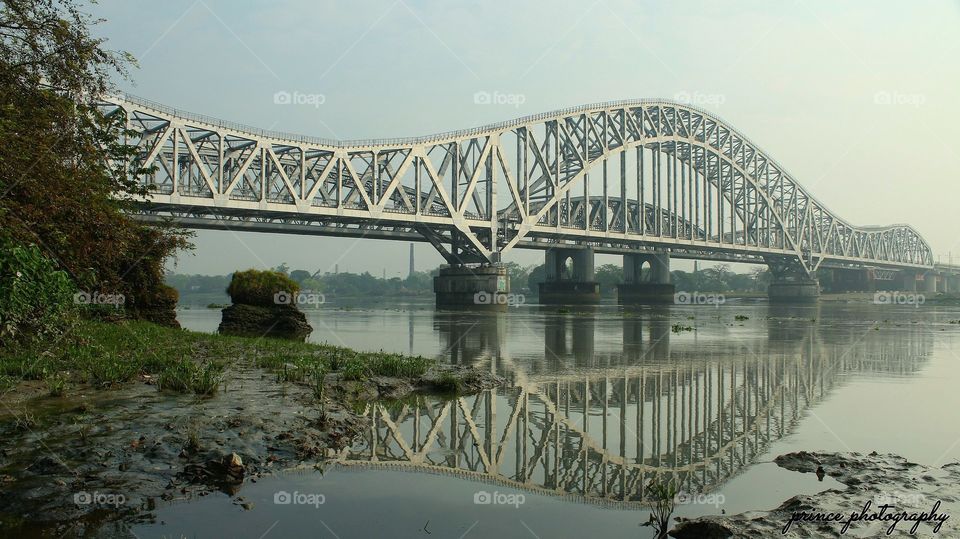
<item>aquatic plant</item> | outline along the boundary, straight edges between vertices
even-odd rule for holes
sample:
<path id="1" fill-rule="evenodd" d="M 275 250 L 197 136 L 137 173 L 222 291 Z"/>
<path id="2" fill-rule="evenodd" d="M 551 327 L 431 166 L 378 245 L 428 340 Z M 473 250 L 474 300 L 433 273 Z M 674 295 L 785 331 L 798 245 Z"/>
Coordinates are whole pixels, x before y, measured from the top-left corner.
<path id="1" fill-rule="evenodd" d="M 68 378 L 67 373 L 58 372 L 45 376 L 44 381 L 49 396 L 57 397 L 65 395 Z"/>
<path id="2" fill-rule="evenodd" d="M 463 381 L 457 375 L 450 371 L 445 370 L 438 375 L 435 383 L 438 389 L 455 393 L 461 392 L 463 387 Z"/>
<path id="3" fill-rule="evenodd" d="M 675 507 L 678 490 L 673 481 L 661 482 L 654 480 L 648 484 L 647 489 L 648 495 L 647 500 L 651 510 L 650 519 L 642 526 L 651 526 L 655 529 L 656 539 L 666 539 L 670 524 L 670 520 Z"/>

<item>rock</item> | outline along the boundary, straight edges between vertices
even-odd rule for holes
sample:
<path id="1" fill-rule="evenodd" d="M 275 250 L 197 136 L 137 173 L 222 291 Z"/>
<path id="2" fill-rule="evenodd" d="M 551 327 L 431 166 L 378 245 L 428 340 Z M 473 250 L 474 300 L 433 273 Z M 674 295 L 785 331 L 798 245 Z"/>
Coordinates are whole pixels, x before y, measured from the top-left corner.
<path id="1" fill-rule="evenodd" d="M 691 520 L 685 520 L 669 532 L 669 536 L 679 539 L 724 539 L 733 536 L 733 532 L 722 524 L 713 521 Z"/>
<path id="2" fill-rule="evenodd" d="M 816 474 L 818 478 L 828 475 L 846 486 L 842 489 L 832 488 L 813 495 L 798 495 L 790 498 L 773 510 L 749 512 L 730 516 L 708 516 L 682 521 L 669 533 L 673 537 L 806 537 L 839 536 L 843 526 L 851 517 L 844 518 L 842 522 L 818 522 L 803 517 L 833 513 L 843 515 L 862 514 L 867 517 L 852 521 L 845 537 L 916 536 L 910 532 L 919 514 L 928 516 L 919 526 L 920 535 L 938 534 L 942 537 L 960 537 L 960 527 L 952 516 L 960 510 L 958 487 L 960 483 L 960 465 L 955 463 L 936 468 L 913 463 L 897 455 L 872 453 L 865 456 L 859 453 L 801 452 L 779 455 L 773 461 L 780 467 L 791 471 Z M 915 515 L 896 522 L 875 517 L 885 504 L 887 515 L 894 513 Z M 726 531 L 731 535 L 709 535 Z"/>
<path id="3" fill-rule="evenodd" d="M 235 453 L 231 453 L 224 457 L 222 462 L 226 474 L 230 477 L 237 480 L 242 480 L 244 473 L 243 461 L 240 456 Z"/>
<path id="4" fill-rule="evenodd" d="M 271 307 L 265 307 L 242 304 L 234 304 L 222 310 L 222 320 L 218 330 L 221 334 L 258 337 L 265 336 L 304 340 L 313 328 L 307 323 L 305 315 L 295 305 L 278 305 Z"/>

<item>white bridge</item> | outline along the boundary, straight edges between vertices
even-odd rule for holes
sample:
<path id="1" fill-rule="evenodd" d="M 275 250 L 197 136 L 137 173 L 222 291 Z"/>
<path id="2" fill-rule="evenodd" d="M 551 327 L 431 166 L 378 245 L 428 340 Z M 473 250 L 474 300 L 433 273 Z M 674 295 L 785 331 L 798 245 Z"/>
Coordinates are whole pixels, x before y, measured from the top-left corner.
<path id="1" fill-rule="evenodd" d="M 150 170 L 137 176 L 154 194 L 141 204 L 139 217 L 149 221 L 170 217 L 187 227 L 428 241 L 452 264 L 496 263 L 511 248 L 589 247 L 599 253 L 668 253 L 672 257 L 765 263 L 807 277 L 822 266 L 922 271 L 933 268 L 934 258 L 928 243 L 909 225 L 854 226 L 827 209 L 776 161 L 740 132 L 702 109 L 664 100 L 628 100 L 576 107 L 467 130 L 411 138 L 341 141 L 266 131 L 185 112 L 125 94 L 102 101 L 107 114 L 125 113 L 127 127 L 138 134 L 128 141 L 139 149 L 133 168 Z"/>

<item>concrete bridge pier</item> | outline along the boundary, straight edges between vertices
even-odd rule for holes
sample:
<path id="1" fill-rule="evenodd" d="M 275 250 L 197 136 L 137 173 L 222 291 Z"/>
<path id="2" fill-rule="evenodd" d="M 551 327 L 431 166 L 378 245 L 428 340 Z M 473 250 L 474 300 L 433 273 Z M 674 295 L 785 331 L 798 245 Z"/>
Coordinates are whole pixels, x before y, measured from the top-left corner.
<path id="1" fill-rule="evenodd" d="M 832 268 L 818 273 L 818 277 L 823 277 L 826 272 L 826 282 L 822 279 L 818 279 L 823 290 L 835 293 L 850 292 L 870 292 L 874 291 L 875 285 L 875 281 L 871 272 L 866 269 L 852 269 Z"/>
<path id="2" fill-rule="evenodd" d="M 956 276 L 949 273 L 942 273 L 941 288 L 938 290 L 944 293 L 955 293 L 960 291 L 960 279 Z"/>
<path id="3" fill-rule="evenodd" d="M 594 267 L 594 252 L 592 248 L 551 248 L 546 251 L 545 256 L 546 282 L 539 283 L 539 301 L 543 304 L 595 304 L 600 302 L 600 284 L 595 280 Z"/>
<path id="4" fill-rule="evenodd" d="M 927 272 L 921 275 L 921 279 L 918 283 L 919 290 L 927 294 L 937 294 L 939 277 L 935 272 Z"/>
<path id="5" fill-rule="evenodd" d="M 820 293 L 820 286 L 819 281 L 808 273 L 793 259 L 767 259 L 772 279 L 768 287 L 768 298 L 771 303 L 809 303 L 818 301 Z"/>
<path id="6" fill-rule="evenodd" d="M 670 257 L 666 252 L 657 254 L 630 254 L 624 255 L 624 283 L 617 286 L 618 304 L 668 304 L 674 302 L 675 285 L 670 282 Z M 643 272 L 644 264 L 648 266 L 648 272 Z"/>
<path id="7" fill-rule="evenodd" d="M 481 265 L 477 266 L 459 265 L 441 266 L 438 276 L 434 277 L 433 284 L 437 308 L 450 309 L 507 310 L 508 302 L 510 289 L 509 276 L 505 267 L 498 265 Z"/>
<path id="8" fill-rule="evenodd" d="M 899 275 L 899 279 L 895 283 L 902 292 L 917 292 L 918 274 L 913 271 L 904 271 Z"/>
<path id="9" fill-rule="evenodd" d="M 805 276 L 803 277 L 774 279 L 768 287 L 768 298 L 771 303 L 809 303 L 818 301 L 820 295 L 819 284 L 817 280 Z"/>

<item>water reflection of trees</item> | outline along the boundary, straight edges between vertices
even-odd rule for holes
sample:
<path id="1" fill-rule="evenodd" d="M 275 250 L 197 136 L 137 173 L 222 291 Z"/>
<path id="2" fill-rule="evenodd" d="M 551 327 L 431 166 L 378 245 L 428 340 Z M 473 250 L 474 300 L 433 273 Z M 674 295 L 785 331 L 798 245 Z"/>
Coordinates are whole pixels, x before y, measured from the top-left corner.
<path id="1" fill-rule="evenodd" d="M 648 316 L 625 317 L 620 325 L 621 353 L 594 354 L 597 338 L 609 339 L 610 325 L 575 317 L 547 317 L 539 327 L 544 339 L 544 360 L 518 362 L 504 352 L 503 337 L 509 330 L 509 315 L 435 319 L 435 327 L 447 344 L 447 356 L 455 363 L 491 366 L 514 381 L 514 387 L 446 401 L 427 400 L 366 408 L 373 425 L 362 442 L 332 457 L 347 465 L 372 465 L 461 476 L 484 482 L 567 496 L 586 502 L 633 505 L 643 501 L 649 481 L 675 480 L 686 492 L 709 492 L 754 461 L 772 442 L 784 437 L 809 408 L 824 398 L 843 377 L 864 373 L 900 375 L 916 372 L 932 349 L 932 335 L 917 325 L 883 326 L 814 322 L 819 312 L 786 313 L 769 311 L 766 336 L 734 327 L 702 334 L 671 334 L 671 320 L 652 311 Z"/>

